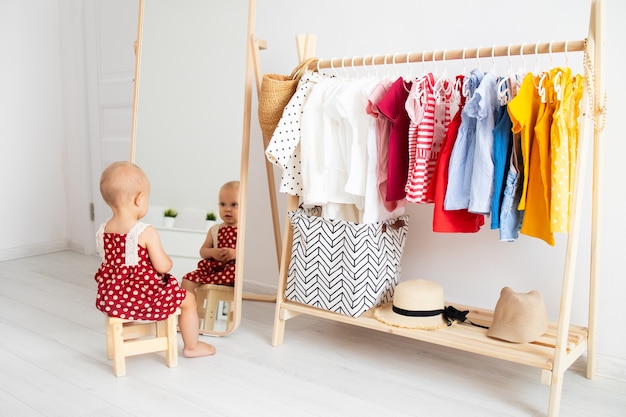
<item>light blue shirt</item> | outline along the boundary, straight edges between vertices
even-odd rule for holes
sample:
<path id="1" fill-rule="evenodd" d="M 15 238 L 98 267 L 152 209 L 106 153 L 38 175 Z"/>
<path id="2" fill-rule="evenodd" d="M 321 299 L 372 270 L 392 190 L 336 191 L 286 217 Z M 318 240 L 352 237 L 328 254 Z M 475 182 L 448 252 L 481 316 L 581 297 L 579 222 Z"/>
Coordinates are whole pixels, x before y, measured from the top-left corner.
<path id="1" fill-rule="evenodd" d="M 470 182 L 468 211 L 475 213 L 488 215 L 491 211 L 491 207 L 494 184 L 494 166 L 493 157 L 495 116 L 496 108 L 500 104 L 497 98 L 497 76 L 492 72 L 486 73 L 471 99 L 464 108 L 470 117 L 476 118 L 476 136 Z"/>
<path id="2" fill-rule="evenodd" d="M 452 152 L 449 163 L 448 174 L 448 181 L 446 193 L 444 201 L 444 210 L 450 210 L 468 209 L 469 205 L 470 181 L 471 179 L 476 137 L 476 118 L 468 114 L 467 103 L 461 113 L 462 120 Z M 480 84 L 483 78 L 483 74 L 479 69 L 475 69 L 465 78 L 463 89 L 469 103 L 473 96 L 475 91 Z"/>

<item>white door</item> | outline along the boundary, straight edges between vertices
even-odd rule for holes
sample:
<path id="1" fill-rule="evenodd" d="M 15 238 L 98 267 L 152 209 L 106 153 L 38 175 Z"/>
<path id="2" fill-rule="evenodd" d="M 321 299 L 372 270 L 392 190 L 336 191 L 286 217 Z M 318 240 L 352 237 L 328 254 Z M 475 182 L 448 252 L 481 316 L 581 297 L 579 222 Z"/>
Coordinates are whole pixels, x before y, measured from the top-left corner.
<path id="1" fill-rule="evenodd" d="M 87 85 L 92 177 L 92 197 L 95 229 L 110 216 L 110 210 L 102 200 L 99 191 L 99 180 L 101 172 L 109 163 L 119 160 L 129 160 L 134 82 L 135 59 L 134 46 L 137 36 L 139 0 L 87 0 L 84 4 Z M 86 247 L 87 253 L 95 253 L 95 247 Z"/>

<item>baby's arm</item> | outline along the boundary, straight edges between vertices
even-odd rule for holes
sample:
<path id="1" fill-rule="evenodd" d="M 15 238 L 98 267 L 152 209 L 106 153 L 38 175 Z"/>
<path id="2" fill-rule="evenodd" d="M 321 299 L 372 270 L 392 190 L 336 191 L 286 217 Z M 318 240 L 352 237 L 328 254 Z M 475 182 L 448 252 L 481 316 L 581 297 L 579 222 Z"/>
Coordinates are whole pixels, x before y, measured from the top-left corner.
<path id="1" fill-rule="evenodd" d="M 200 249 L 199 254 L 202 259 L 216 259 L 217 253 L 217 249 L 213 247 L 214 245 L 211 229 L 208 230 L 205 240 Z"/>
<path id="2" fill-rule="evenodd" d="M 155 228 L 150 226 L 145 229 L 143 233 L 139 236 L 139 244 L 147 249 L 148 255 L 155 270 L 160 273 L 164 274 L 170 271 L 172 267 L 172 259 L 166 254 L 161 242 L 158 232 Z"/>

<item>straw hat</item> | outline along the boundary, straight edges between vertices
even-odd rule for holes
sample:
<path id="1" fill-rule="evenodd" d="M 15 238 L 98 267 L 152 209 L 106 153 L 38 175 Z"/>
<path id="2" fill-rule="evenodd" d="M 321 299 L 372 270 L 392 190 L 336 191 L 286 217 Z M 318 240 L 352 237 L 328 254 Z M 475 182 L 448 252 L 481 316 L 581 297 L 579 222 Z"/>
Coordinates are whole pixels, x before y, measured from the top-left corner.
<path id="1" fill-rule="evenodd" d="M 517 293 L 508 287 L 504 287 L 501 292 L 494 311 L 493 322 L 491 326 L 487 332 L 487 336 L 511 342 L 520 343 L 527 343 L 535 340 L 547 331 L 547 314 L 542 295 L 538 292 L 534 290 L 527 293 Z"/>
<path id="2" fill-rule="evenodd" d="M 445 310 L 444 303 L 444 295 L 443 288 L 437 283 L 421 279 L 403 281 L 396 286 L 392 302 L 379 307 L 374 310 L 374 314 L 375 318 L 382 322 L 393 326 L 411 329 L 437 329 L 442 327 L 446 327 L 448 323 L 445 319 L 443 314 Z"/>

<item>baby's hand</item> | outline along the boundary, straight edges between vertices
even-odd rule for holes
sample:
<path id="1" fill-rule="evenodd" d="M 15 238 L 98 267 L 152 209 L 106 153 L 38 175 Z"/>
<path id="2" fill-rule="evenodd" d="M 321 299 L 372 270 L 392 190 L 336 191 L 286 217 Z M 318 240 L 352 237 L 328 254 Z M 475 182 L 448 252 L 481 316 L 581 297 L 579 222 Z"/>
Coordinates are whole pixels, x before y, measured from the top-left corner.
<path id="1" fill-rule="evenodd" d="M 227 248 L 219 248 L 217 258 L 219 261 L 226 262 L 230 261 L 235 259 L 236 255 L 236 253 L 235 249 Z"/>

